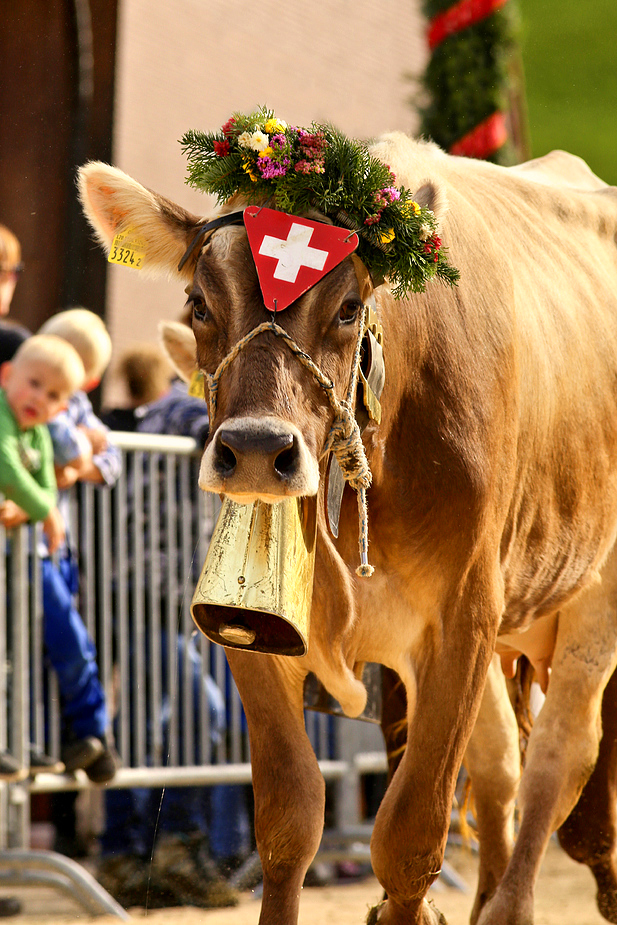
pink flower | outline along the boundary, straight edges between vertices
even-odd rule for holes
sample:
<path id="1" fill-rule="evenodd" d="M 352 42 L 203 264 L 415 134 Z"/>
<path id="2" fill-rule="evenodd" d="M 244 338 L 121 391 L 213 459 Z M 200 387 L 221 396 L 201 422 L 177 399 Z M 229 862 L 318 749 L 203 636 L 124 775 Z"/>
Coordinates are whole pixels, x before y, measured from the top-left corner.
<path id="1" fill-rule="evenodd" d="M 395 187 L 386 187 L 380 191 L 381 193 L 388 202 L 391 203 L 400 199 L 400 191 Z"/>

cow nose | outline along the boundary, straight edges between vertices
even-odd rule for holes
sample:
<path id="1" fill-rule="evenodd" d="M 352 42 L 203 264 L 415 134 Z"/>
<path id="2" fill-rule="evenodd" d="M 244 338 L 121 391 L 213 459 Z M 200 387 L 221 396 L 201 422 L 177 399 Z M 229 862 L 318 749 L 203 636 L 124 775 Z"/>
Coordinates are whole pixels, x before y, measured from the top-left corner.
<path id="1" fill-rule="evenodd" d="M 282 479 L 289 478 L 296 470 L 299 457 L 297 442 L 293 433 L 285 431 L 281 432 L 229 429 L 222 428 L 217 435 L 215 443 L 215 465 L 222 476 L 231 476 L 240 462 L 259 461 L 272 467 L 275 473 Z"/>

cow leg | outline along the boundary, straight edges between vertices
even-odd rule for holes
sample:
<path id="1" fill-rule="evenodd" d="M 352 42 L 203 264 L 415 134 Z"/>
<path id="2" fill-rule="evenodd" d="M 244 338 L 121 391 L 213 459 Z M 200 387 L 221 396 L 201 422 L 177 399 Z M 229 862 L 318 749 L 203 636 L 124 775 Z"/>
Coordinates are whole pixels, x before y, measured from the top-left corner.
<path id="1" fill-rule="evenodd" d="M 588 866 L 597 880 L 597 902 L 600 913 L 610 922 L 617 923 L 617 869 L 615 861 L 617 842 L 617 672 L 614 672 L 604 692 L 602 704 L 602 738 L 596 766 L 575 807 L 558 831 L 560 844 L 573 859 Z"/>
<path id="2" fill-rule="evenodd" d="M 381 728 L 387 753 L 388 769 L 387 780 L 389 784 L 400 762 L 406 746 L 407 736 L 407 699 L 404 684 L 396 672 L 384 666 L 382 670 L 382 697 Z"/>
<path id="3" fill-rule="evenodd" d="M 520 752 L 518 727 L 498 656 L 494 656 L 491 662 L 477 720 L 466 750 L 464 763 L 471 778 L 475 803 L 480 859 L 477 892 L 471 916 L 471 925 L 475 925 L 482 908 L 494 893 L 503 875 L 510 857 L 514 840 L 514 814 L 516 794 L 520 777 Z M 387 750 L 389 782 L 399 764 L 406 745 L 407 731 L 405 720 L 407 705 L 405 689 L 398 675 L 385 667 L 382 671 L 383 689 L 382 730 Z"/>
<path id="4" fill-rule="evenodd" d="M 467 747 L 464 763 L 470 775 L 475 804 L 480 859 L 477 892 L 471 915 L 471 925 L 475 925 L 483 907 L 495 892 L 510 859 L 514 838 L 514 809 L 521 768 L 518 725 L 511 705 L 506 683 L 498 656 L 494 656 L 490 667 L 478 717 Z"/>
<path id="5" fill-rule="evenodd" d="M 518 835 L 510 863 L 497 890 L 480 915 L 479 925 L 532 925 L 535 882 L 550 835 L 564 822 L 575 804 L 597 760 L 600 735 L 600 710 L 603 691 L 615 666 L 615 647 L 617 615 L 602 597 L 599 585 L 584 597 L 585 606 L 579 602 L 561 612 L 552 672 L 545 702 L 531 733 L 519 793 L 519 805 L 522 817 Z"/>
<path id="6" fill-rule="evenodd" d="M 464 617 L 459 624 L 459 634 L 443 632 L 443 644 L 433 658 L 425 661 L 418 672 L 405 678 L 410 711 L 406 749 L 383 799 L 376 818 L 371 843 L 372 867 L 388 898 L 370 914 L 368 921 L 386 925 L 437 925 L 445 921 L 438 911 L 424 899 L 427 890 L 439 874 L 445 848 L 456 781 L 466 743 L 475 719 L 491 656 L 492 645 L 480 639 L 478 633 L 464 633 Z M 461 653 L 461 639 L 467 639 L 478 647 Z"/>
<path id="7" fill-rule="evenodd" d="M 303 683 L 305 674 L 294 660 L 227 649 L 227 657 L 246 712 L 250 740 L 253 786 L 255 798 L 255 833 L 263 870 L 263 897 L 259 925 L 296 925 L 301 891 L 306 872 L 319 847 L 324 823 L 325 785 L 312 747 L 305 731 L 303 711 Z"/>

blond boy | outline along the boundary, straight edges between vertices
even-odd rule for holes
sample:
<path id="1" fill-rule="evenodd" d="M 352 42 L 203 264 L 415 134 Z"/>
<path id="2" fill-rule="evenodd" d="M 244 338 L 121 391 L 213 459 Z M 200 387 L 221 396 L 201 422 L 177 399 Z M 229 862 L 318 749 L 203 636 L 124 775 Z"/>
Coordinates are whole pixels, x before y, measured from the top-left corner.
<path id="1" fill-rule="evenodd" d="M 69 487 L 77 480 L 112 485 L 120 474 L 121 460 L 119 451 L 108 443 L 108 430 L 94 413 L 86 394 L 98 385 L 110 359 L 112 350 L 111 340 L 102 319 L 94 313 L 84 308 L 73 308 L 58 313 L 47 320 L 38 333 L 61 337 L 73 346 L 82 360 L 85 372 L 85 379 L 81 390 L 73 394 L 65 412 L 49 424 L 53 443 L 58 484 L 61 489 Z"/>
<path id="2" fill-rule="evenodd" d="M 64 728 L 61 755 L 67 770 L 84 769 L 88 777 L 96 783 L 104 783 L 112 779 L 119 765 L 119 758 L 111 741 L 105 693 L 98 675 L 95 644 L 75 606 L 74 597 L 79 581 L 76 556 L 71 554 L 69 537 L 56 563 L 44 559 L 42 566 L 43 583 L 44 639 L 48 656 L 57 674 L 63 701 Z M 40 329 L 41 333 L 62 338 L 74 347 L 83 362 L 85 373 L 84 385 L 71 395 L 66 409 L 49 422 L 58 486 L 63 490 L 80 480 L 112 486 L 120 476 L 122 462 L 120 451 L 108 438 L 108 430 L 95 414 L 86 393 L 97 386 L 111 356 L 111 340 L 102 319 L 86 308 L 72 308 L 54 315 Z M 65 507 L 66 494 L 61 490 L 60 510 Z"/>
<path id="3" fill-rule="evenodd" d="M 0 522 L 7 528 L 29 520 L 42 522 L 50 551 L 54 552 L 64 540 L 65 531 L 63 520 L 57 508 L 57 489 L 53 461 L 53 450 L 46 423 L 68 405 L 69 396 L 83 385 L 85 370 L 76 349 L 58 336 L 39 335 L 28 338 L 19 348 L 13 359 L 0 367 L 0 491 L 6 498 L 0 505 Z"/>

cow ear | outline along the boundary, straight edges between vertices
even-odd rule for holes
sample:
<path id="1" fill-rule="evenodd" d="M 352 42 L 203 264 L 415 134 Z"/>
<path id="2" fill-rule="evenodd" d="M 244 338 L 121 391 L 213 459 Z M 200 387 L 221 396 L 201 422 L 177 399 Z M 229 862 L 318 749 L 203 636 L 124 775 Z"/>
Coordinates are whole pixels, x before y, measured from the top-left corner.
<path id="1" fill-rule="evenodd" d="M 81 203 L 85 214 L 103 247 L 109 250 L 116 235 L 122 232 L 128 232 L 125 242 L 134 244 L 134 249 L 143 254 L 141 267 L 150 275 L 189 278 L 193 268 L 190 260 L 184 273 L 178 273 L 177 267 L 203 220 L 189 213 L 169 200 L 147 189 L 120 170 L 100 162 L 90 162 L 79 169 L 78 182 Z"/>
<path id="2" fill-rule="evenodd" d="M 185 382 L 189 382 L 197 368 L 196 353 L 196 342 L 192 331 L 187 325 L 169 321 L 164 321 L 159 323 L 159 339 L 163 350 L 169 359 L 176 372 Z"/>
<path id="3" fill-rule="evenodd" d="M 435 217 L 439 228 L 448 210 L 448 202 L 446 193 L 442 186 L 437 184 L 431 180 L 426 180 L 418 189 L 412 197 L 422 208 L 426 208 L 432 211 Z"/>

